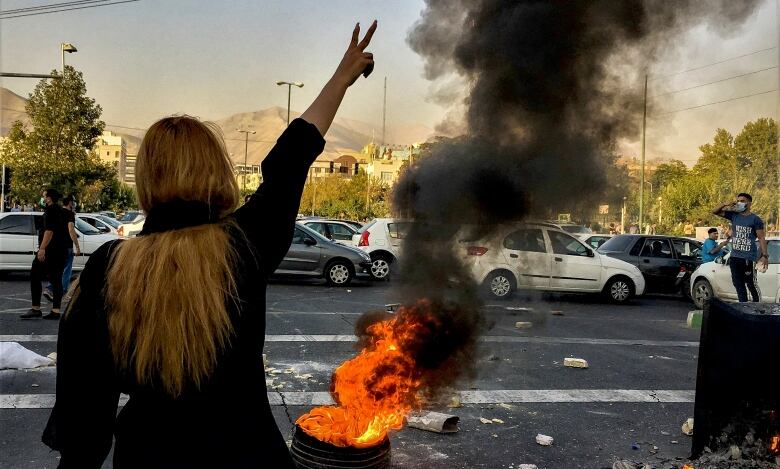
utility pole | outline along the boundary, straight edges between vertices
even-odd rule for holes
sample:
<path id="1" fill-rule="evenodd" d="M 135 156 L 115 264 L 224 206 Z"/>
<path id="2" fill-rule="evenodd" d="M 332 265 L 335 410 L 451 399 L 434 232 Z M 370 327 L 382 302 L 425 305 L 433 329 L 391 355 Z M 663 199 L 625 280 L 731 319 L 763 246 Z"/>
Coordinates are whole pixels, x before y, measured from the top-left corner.
<path id="1" fill-rule="evenodd" d="M 642 130 L 641 170 L 641 176 L 639 200 L 639 232 L 643 233 L 644 200 L 645 170 L 645 160 L 646 138 L 646 128 L 647 106 L 647 95 L 648 77 L 646 73 L 645 77 L 644 90 L 643 117 Z"/>
<path id="2" fill-rule="evenodd" d="M 305 85 L 300 82 L 294 82 L 276 81 L 277 86 L 281 86 L 285 85 L 288 86 L 288 92 L 287 115 L 287 126 L 289 126 L 290 118 L 291 91 L 291 87 L 294 86 L 301 88 Z"/>
<path id="3" fill-rule="evenodd" d="M 387 85 L 387 78 L 385 75 L 384 80 L 384 87 L 383 110 L 383 115 L 382 136 L 382 145 L 386 145 L 386 107 Z"/>
<path id="4" fill-rule="evenodd" d="M 5 194 L 6 178 L 5 180 L 6 168 L 5 163 L 3 163 L 2 166 L 2 187 L 0 190 L 0 213 L 4 212 L 5 210 Z"/>
<path id="5" fill-rule="evenodd" d="M 778 142 L 776 143 L 777 157 L 777 174 L 779 186 L 780 186 L 780 91 L 776 93 L 777 99 L 777 106 L 776 123 L 778 127 Z M 777 29 L 778 51 L 778 59 L 780 59 L 780 0 L 776 0 Z M 780 231 L 780 187 L 777 188 L 779 189 L 775 192 L 778 198 L 777 215 L 775 219 L 775 224 L 776 230 Z M 778 68 L 778 78 L 780 81 L 780 68 Z"/>
<path id="6" fill-rule="evenodd" d="M 248 145 L 248 135 L 257 133 L 253 130 L 237 129 L 235 130 L 240 133 L 245 133 L 245 155 L 243 168 L 242 173 L 242 190 L 246 190 L 246 177 L 247 167 Z"/>

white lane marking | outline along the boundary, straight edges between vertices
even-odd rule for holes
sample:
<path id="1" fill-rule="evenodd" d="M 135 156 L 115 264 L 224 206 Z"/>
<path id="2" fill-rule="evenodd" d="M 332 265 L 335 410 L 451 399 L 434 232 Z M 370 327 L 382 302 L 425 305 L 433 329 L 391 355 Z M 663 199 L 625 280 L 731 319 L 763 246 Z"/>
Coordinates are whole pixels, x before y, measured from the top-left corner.
<path id="1" fill-rule="evenodd" d="M 0 314 L 6 313 L 9 314 L 16 313 L 29 310 L 31 308 L 24 307 L 22 308 L 14 308 L 10 309 L 0 310 Z"/>
<path id="2" fill-rule="evenodd" d="M 553 389 L 551 390 L 486 390 L 458 391 L 462 404 L 544 403 L 694 403 L 695 390 L 642 390 L 620 389 Z M 334 403 L 329 392 L 268 392 L 269 404 L 276 406 L 282 405 L 282 395 L 287 405 L 302 406 L 311 406 L 330 405 Z M 47 409 L 53 406 L 55 399 L 55 394 L 0 394 L 0 409 Z M 129 397 L 125 395 L 121 395 L 119 405 L 124 405 Z"/>
<path id="3" fill-rule="evenodd" d="M 523 343 L 558 344 L 605 345 L 651 346 L 660 347 L 698 347 L 699 343 L 692 341 L 663 341 L 639 339 L 601 339 L 557 337 L 542 337 L 534 336 L 530 337 L 518 336 L 482 336 L 480 342 L 503 343 Z M 321 335 L 296 334 L 292 335 L 265 335 L 265 342 L 357 342 L 355 335 Z M 57 335 L 0 335 L 0 342 L 8 341 L 21 342 L 56 342 Z"/>

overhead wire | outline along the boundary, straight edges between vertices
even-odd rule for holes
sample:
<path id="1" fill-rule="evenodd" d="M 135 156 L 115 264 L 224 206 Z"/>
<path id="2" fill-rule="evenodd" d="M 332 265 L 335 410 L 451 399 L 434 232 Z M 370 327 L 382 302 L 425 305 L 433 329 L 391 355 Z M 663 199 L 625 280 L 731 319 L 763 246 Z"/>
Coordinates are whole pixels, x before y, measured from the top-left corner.
<path id="1" fill-rule="evenodd" d="M 662 93 L 650 96 L 648 96 L 648 99 L 678 93 L 695 89 L 710 85 L 719 83 L 751 75 L 770 70 L 778 68 L 778 66 L 769 67 L 733 76 L 710 82 L 697 85 L 677 90 Z"/>
<path id="2" fill-rule="evenodd" d="M 0 10 L 0 15 L 23 13 L 31 11 L 50 9 L 61 8 L 83 4 L 92 3 L 96 3 L 105 2 L 109 0 L 79 0 L 77 1 L 73 1 L 58 3 L 28 7 L 5 10 Z"/>
<path id="3" fill-rule="evenodd" d="M 778 91 L 776 89 L 765 91 L 732 98 L 724 100 L 712 102 L 670 111 L 652 115 L 647 116 L 650 118 L 654 118 L 685 111 L 704 107 L 712 105 L 725 103 L 728 102 L 747 98 L 771 93 Z"/>
<path id="4" fill-rule="evenodd" d="M 140 1 L 141 0 L 111 0 L 110 3 L 102 3 L 82 6 L 57 9 L 45 11 L 40 11 L 23 14 L 18 14 L 6 16 L 0 15 L 0 20 L 41 15 L 54 13 L 93 8 L 109 6 Z"/>
<path id="5" fill-rule="evenodd" d="M 665 78 L 678 75 L 689 72 L 711 67 L 717 65 L 738 59 L 750 56 L 760 53 L 772 50 L 777 49 L 777 46 L 773 46 L 744 54 L 732 57 L 718 61 L 680 71 L 668 74 L 653 76 L 648 77 L 649 80 L 656 80 L 661 78 Z"/>

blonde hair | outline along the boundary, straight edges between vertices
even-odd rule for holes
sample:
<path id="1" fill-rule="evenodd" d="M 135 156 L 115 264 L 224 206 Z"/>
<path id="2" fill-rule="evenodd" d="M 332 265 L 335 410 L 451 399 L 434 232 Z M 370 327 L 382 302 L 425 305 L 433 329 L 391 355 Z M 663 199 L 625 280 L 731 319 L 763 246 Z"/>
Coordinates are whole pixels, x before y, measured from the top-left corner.
<path id="1" fill-rule="evenodd" d="M 217 354 L 229 343 L 232 327 L 227 307 L 229 301 L 235 300 L 236 284 L 232 271 L 236 257 L 224 223 L 210 223 L 197 226 L 148 234 L 120 242 L 112 254 L 105 294 L 113 354 L 118 365 L 133 372 L 139 382 L 161 386 L 169 395 L 178 396 L 190 382 L 199 387 L 214 369 Z M 139 205 L 148 213 L 156 206 L 176 199 L 206 203 L 222 219 L 236 208 L 239 198 L 238 188 L 221 134 L 216 126 L 188 116 L 163 118 L 151 126 L 143 138 L 136 162 L 136 188 Z"/>

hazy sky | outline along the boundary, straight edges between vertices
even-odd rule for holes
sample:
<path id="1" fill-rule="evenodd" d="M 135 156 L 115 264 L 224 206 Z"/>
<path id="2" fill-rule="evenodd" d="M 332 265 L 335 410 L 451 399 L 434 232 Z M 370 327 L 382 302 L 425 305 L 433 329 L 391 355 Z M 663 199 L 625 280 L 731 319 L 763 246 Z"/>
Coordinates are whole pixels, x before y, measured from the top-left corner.
<path id="1" fill-rule="evenodd" d="M 0 69 L 5 72 L 45 73 L 60 66 L 59 42 L 72 42 L 80 51 L 66 56 L 66 61 L 85 73 L 89 94 L 103 106 L 103 119 L 109 124 L 142 127 L 167 114 L 186 113 L 209 119 L 286 104 L 286 87 L 276 87 L 275 80 L 304 81 L 304 89 L 293 89 L 292 109 L 303 111 L 332 72 L 344 51 L 355 21 L 367 26 L 376 17 L 380 26 L 370 48 L 377 58 L 375 73 L 367 80 L 362 79 L 350 92 L 339 115 L 381 125 L 382 77 L 388 76 L 388 122 L 418 122 L 434 128 L 447 110 L 427 99 L 431 84 L 422 77 L 422 60 L 406 46 L 405 37 L 424 7 L 422 0 L 312 1 L 306 0 L 264 1 L 143 0 L 133 3 L 23 18 L 0 20 Z M 750 119 L 778 114 L 778 92 L 658 117 L 660 113 L 778 88 L 778 68 L 654 99 L 648 123 L 648 156 L 675 157 L 692 164 L 698 155 L 697 146 L 710 140 L 717 126 L 736 132 Z M 677 50 L 663 51 L 660 62 L 649 66 L 651 95 L 686 88 L 778 65 L 778 48 L 710 67 L 669 77 L 662 76 L 778 45 L 776 0 L 768 0 L 742 27 L 725 36 L 703 27 L 683 37 Z M 32 90 L 36 80 L 4 79 L 1 85 L 25 97 Z M 56 0 L 0 0 L 2 10 L 52 3 Z M 639 145 L 628 142 L 622 147 L 627 154 L 638 154 Z"/>

